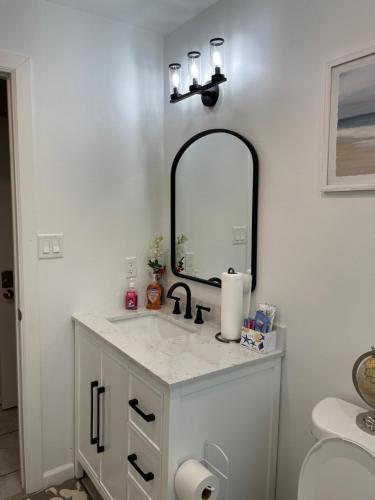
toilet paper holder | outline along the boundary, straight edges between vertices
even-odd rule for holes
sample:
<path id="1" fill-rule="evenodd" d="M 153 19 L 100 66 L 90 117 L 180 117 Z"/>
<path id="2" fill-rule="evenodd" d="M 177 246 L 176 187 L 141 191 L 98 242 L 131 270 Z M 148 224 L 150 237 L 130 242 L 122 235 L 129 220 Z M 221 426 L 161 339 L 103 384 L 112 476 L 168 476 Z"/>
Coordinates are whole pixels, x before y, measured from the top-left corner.
<path id="1" fill-rule="evenodd" d="M 215 443 L 209 442 L 204 443 L 204 452 L 203 457 L 200 461 L 210 472 L 216 475 L 220 481 L 220 492 L 218 500 L 228 500 L 228 486 L 230 470 L 230 464 L 229 459 L 225 453 L 220 446 Z"/>

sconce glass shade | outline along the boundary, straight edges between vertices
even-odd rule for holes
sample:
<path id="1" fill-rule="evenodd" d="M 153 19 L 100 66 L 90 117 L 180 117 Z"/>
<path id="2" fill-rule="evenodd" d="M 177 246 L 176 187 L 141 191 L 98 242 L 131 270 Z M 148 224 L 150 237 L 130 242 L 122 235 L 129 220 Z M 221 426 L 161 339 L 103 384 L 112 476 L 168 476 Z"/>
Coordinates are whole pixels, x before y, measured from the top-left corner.
<path id="1" fill-rule="evenodd" d="M 169 68 L 170 91 L 171 97 L 175 98 L 181 95 L 182 91 L 181 76 L 181 64 L 177 63 L 173 63 L 169 65 Z"/>
<path id="2" fill-rule="evenodd" d="M 187 53 L 188 59 L 189 85 L 190 91 L 196 90 L 200 87 L 201 71 L 201 53 L 198 51 L 192 51 Z"/>
<path id="3" fill-rule="evenodd" d="M 214 38 L 210 40 L 211 71 L 212 75 L 212 81 L 218 80 L 224 77 L 224 38 Z"/>

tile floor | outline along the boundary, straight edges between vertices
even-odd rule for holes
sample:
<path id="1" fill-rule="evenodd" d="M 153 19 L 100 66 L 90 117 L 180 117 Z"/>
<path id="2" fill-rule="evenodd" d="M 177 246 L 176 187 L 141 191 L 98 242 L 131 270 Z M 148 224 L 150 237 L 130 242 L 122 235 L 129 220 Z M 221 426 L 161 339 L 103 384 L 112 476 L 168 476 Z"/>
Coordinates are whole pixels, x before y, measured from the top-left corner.
<path id="1" fill-rule="evenodd" d="M 20 479 L 19 446 L 18 423 L 18 414 L 16 408 L 3 411 L 0 405 L 0 500 L 2 500 L 22 492 Z"/>
<path id="2" fill-rule="evenodd" d="M 73 479 L 55 487 L 51 487 L 29 496 L 25 495 L 22 491 L 20 479 L 19 447 L 18 416 L 17 408 L 2 411 L 0 404 L 0 500 L 66 500 L 70 499 L 75 500 L 102 500 L 90 480 L 86 477 L 79 481 Z"/>
<path id="3" fill-rule="evenodd" d="M 58 486 L 52 486 L 41 491 L 28 496 L 22 493 L 12 496 L 6 498 L 6 500 L 103 500 L 87 476 L 80 480 L 73 479 L 69 480 Z"/>
<path id="4" fill-rule="evenodd" d="M 20 475 L 19 471 L 12 473 L 7 475 L 0 478 L 0 500 L 4 500 L 10 498 L 14 496 L 22 495 L 19 497 L 20 499 L 24 498 L 22 491 L 20 479 Z"/>
<path id="5" fill-rule="evenodd" d="M 93 500 L 91 496 L 87 492 L 80 481 L 73 479 L 68 481 L 58 486 L 52 486 L 48 488 L 29 496 L 22 495 L 13 496 L 6 500 L 9 500 L 79 500 Z"/>

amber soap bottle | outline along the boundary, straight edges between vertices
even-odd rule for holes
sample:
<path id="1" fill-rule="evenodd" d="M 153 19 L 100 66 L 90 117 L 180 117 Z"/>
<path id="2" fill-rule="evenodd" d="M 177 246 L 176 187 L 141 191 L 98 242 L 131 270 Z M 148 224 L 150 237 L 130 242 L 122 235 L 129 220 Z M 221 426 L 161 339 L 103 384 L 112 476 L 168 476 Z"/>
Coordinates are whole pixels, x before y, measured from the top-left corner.
<path id="1" fill-rule="evenodd" d="M 159 310 L 161 306 L 161 299 L 162 289 L 160 285 L 158 283 L 154 274 L 153 276 L 153 282 L 148 285 L 146 295 L 147 293 L 147 309 L 155 310 Z"/>

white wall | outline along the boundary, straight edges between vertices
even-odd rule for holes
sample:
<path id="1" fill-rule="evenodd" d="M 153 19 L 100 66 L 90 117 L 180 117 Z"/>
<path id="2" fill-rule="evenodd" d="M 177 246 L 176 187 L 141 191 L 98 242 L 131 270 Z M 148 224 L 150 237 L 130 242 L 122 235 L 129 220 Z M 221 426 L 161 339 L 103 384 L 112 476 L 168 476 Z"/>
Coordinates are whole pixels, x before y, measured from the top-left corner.
<path id="1" fill-rule="evenodd" d="M 105 305 L 118 306 L 122 303 L 126 281 L 124 277 L 124 257 L 134 255 L 138 257 L 139 285 L 143 293 L 147 278 L 144 263 L 152 236 L 159 233 L 160 172 L 162 153 L 162 89 L 163 45 L 161 37 L 156 34 L 39 0 L 0 0 L 0 48 L 31 56 L 33 69 L 33 95 L 38 223 L 39 233 L 63 232 L 65 236 L 65 259 L 38 262 L 39 282 L 34 285 L 39 298 L 41 323 L 44 471 L 67 464 L 73 460 L 73 331 L 71 319 L 72 312 Z"/>
<path id="2" fill-rule="evenodd" d="M 169 179 L 169 169 L 177 149 L 192 135 L 207 128 L 224 127 L 243 133 L 255 146 L 260 157 L 259 251 L 258 283 L 255 298 L 258 302 L 265 300 L 276 303 L 281 312 L 280 319 L 288 325 L 288 350 L 283 370 L 281 429 L 278 481 L 278 500 L 296 499 L 298 474 L 303 457 L 313 442 L 310 432 L 310 416 L 313 405 L 324 396 L 334 395 L 358 402 L 351 380 L 351 367 L 356 357 L 374 343 L 375 319 L 375 218 L 375 196 L 373 192 L 323 195 L 320 191 L 323 104 L 325 87 L 325 66 L 328 61 L 375 44 L 374 22 L 375 4 L 372 0 L 316 0 L 312 2 L 308 0 L 223 0 L 167 38 L 165 62 L 185 61 L 187 50 L 201 50 L 208 55 L 208 41 L 213 36 L 222 36 L 227 40 L 226 61 L 227 84 L 222 85 L 222 98 L 213 111 L 203 107 L 198 96 L 174 105 L 167 104 L 168 89 L 165 85 L 165 143 L 166 147 L 165 180 Z M 194 287 L 194 294 L 219 303 L 220 291 L 199 285 Z M 167 203 L 164 212 L 164 231 L 169 231 Z"/>

